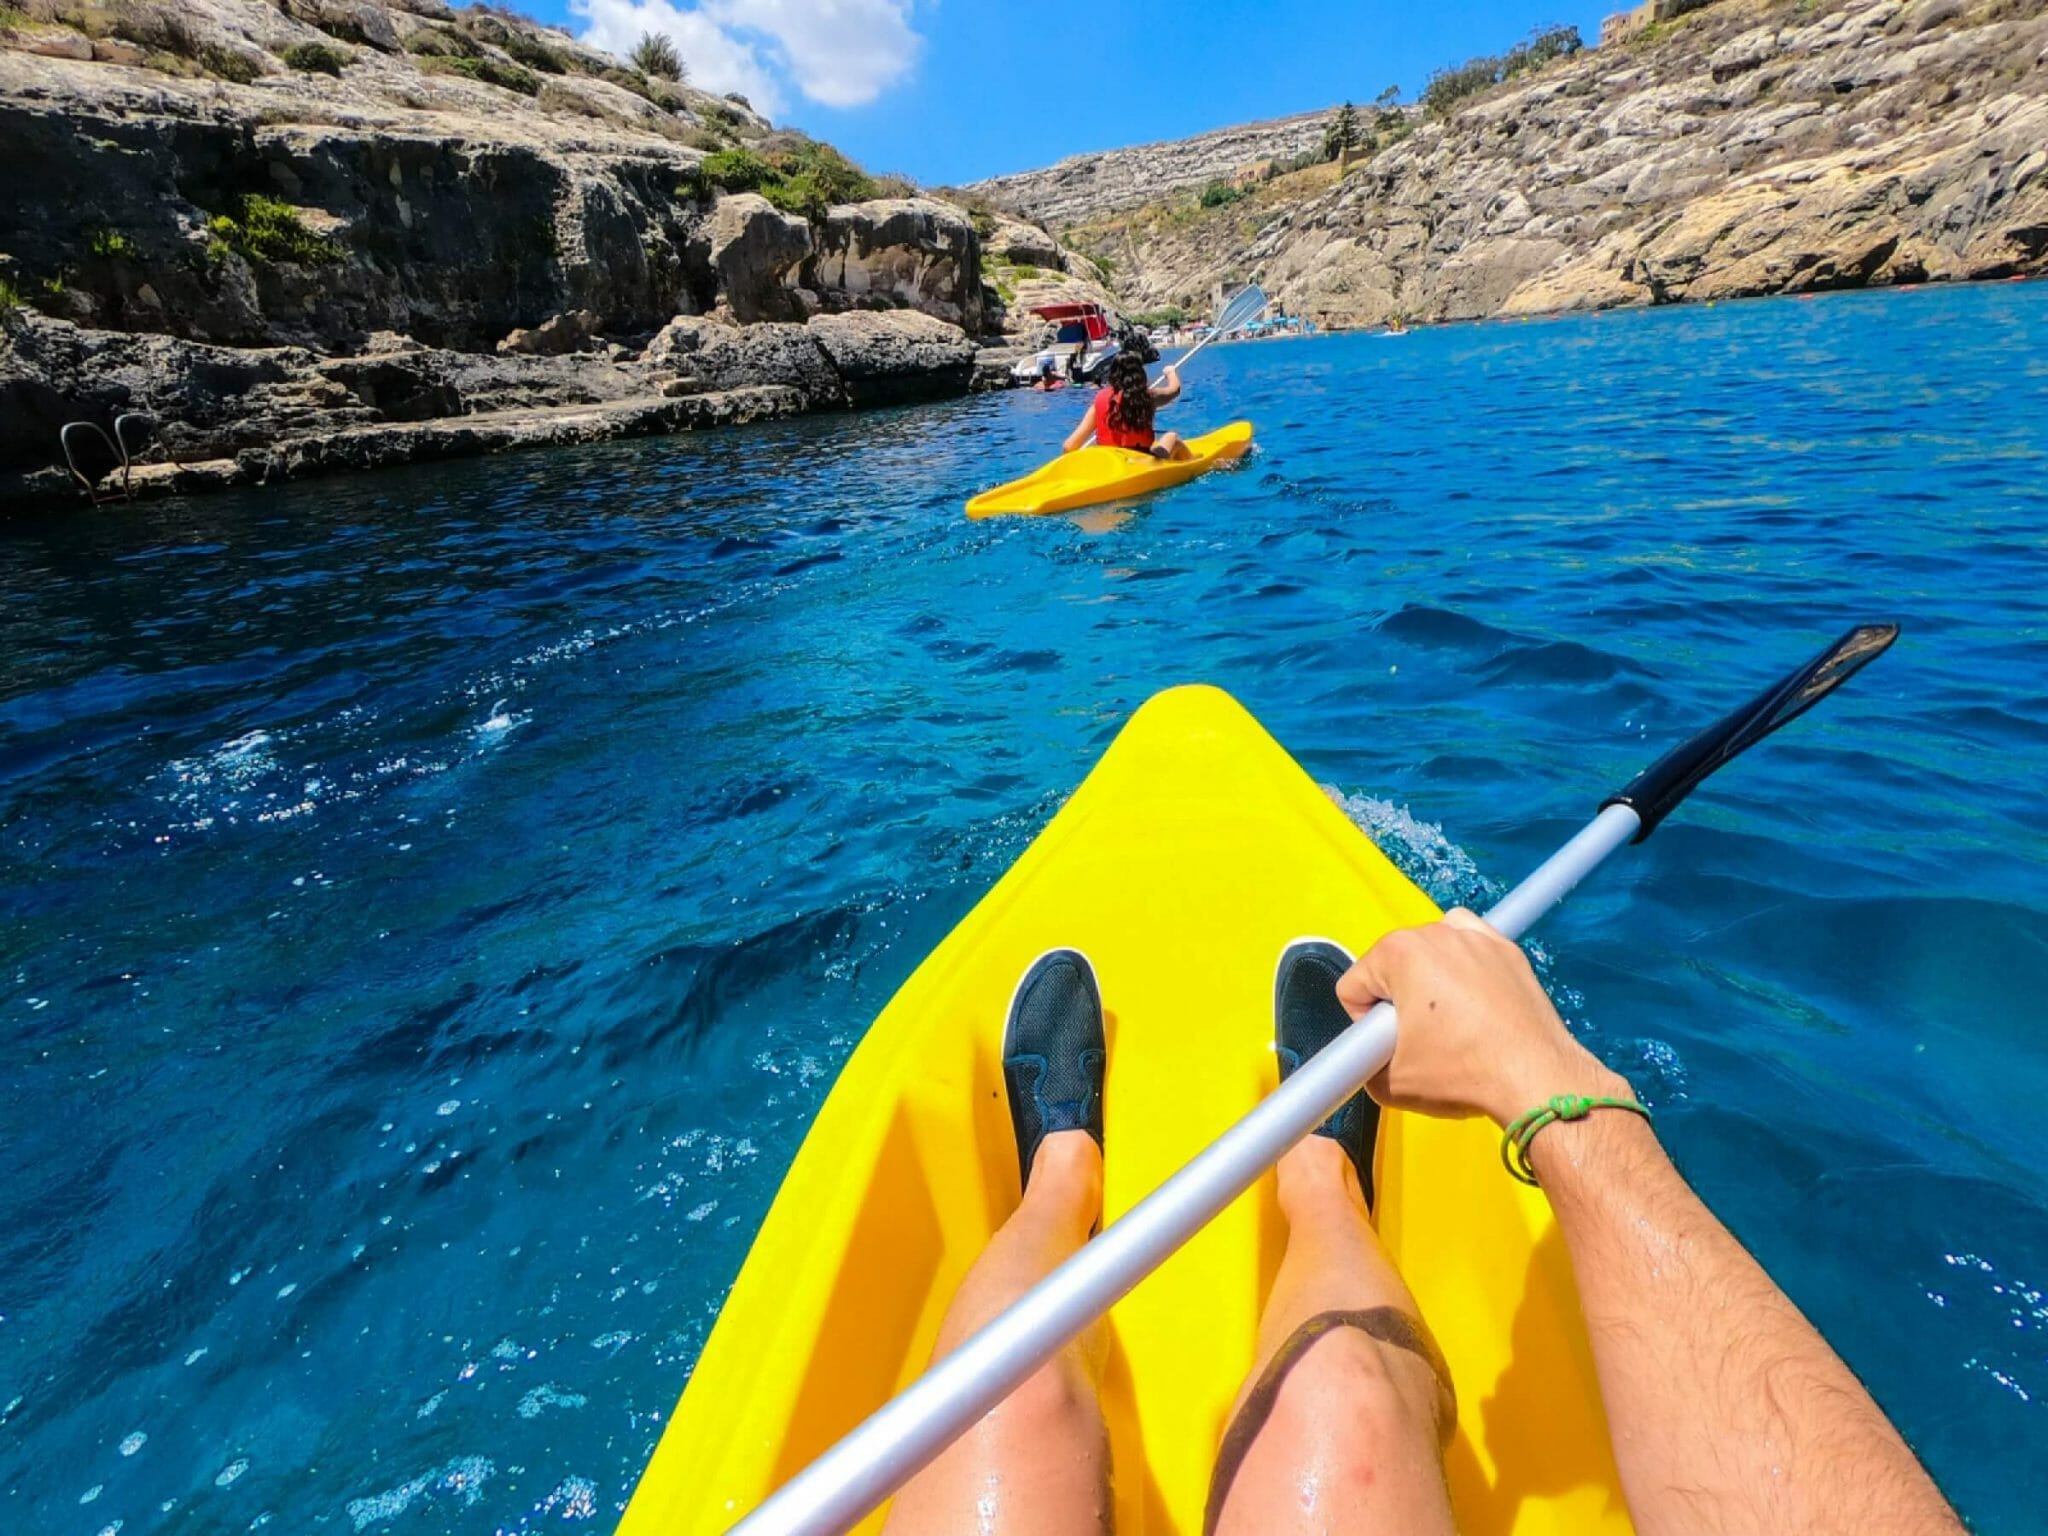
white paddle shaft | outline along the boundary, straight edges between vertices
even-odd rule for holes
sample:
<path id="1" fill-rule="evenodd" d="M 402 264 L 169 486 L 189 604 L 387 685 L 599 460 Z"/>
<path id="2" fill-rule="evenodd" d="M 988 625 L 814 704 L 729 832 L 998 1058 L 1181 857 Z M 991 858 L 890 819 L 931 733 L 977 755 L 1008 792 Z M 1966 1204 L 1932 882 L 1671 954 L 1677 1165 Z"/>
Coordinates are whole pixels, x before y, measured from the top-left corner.
<path id="1" fill-rule="evenodd" d="M 1397 1019 L 1391 1005 L 1381 1002 L 1300 1067 L 1270 1095 L 1177 1173 L 850 1433 L 733 1528 L 733 1536 L 826 1536 L 847 1530 L 878 1506 L 1233 1201 L 1384 1066 L 1393 1053 Z M 1640 828 L 1640 817 L 1629 805 L 1612 803 L 1490 910 L 1485 919 L 1508 938 L 1517 938 Z"/>

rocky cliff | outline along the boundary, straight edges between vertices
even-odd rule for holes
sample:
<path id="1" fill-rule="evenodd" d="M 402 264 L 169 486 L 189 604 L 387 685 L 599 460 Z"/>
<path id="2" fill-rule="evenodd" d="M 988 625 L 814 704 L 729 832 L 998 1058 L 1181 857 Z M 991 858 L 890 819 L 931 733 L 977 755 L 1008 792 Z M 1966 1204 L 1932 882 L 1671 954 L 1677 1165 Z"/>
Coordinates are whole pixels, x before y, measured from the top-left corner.
<path id="1" fill-rule="evenodd" d="M 972 184 L 967 190 L 1056 230 L 1111 212 L 1135 207 L 1181 190 L 1228 178 L 1259 162 L 1285 160 L 1319 149 L 1330 114 L 1324 111 L 1220 129 L 1185 139 L 1075 155 L 1045 169 L 998 176 Z"/>
<path id="2" fill-rule="evenodd" d="M 158 457 L 212 460 L 207 470 L 159 468 L 148 479 L 214 483 L 401 457 L 608 431 L 649 431 L 772 412 L 958 392 L 970 384 L 974 340 L 1018 321 L 984 277 L 981 242 L 969 210 L 870 178 L 825 146 L 775 129 L 747 105 L 623 63 L 505 11 L 426 0 L 12 0 L 0 6 L 0 477 L 50 465 L 62 423 L 139 410 L 158 419 Z M 699 318 L 722 335 L 719 369 L 678 369 L 652 344 L 677 317 Z M 767 391 L 730 402 L 674 402 L 734 388 Z M 1067 259 L 1043 230 L 1015 236 Z M 429 424 L 490 415 L 463 432 Z"/>
<path id="3" fill-rule="evenodd" d="M 1343 176 L 1333 163 L 1276 176 L 1210 209 L 1185 194 L 1131 209 L 1066 205 L 1080 224 L 1071 242 L 1113 264 L 1119 291 L 1133 307 L 1205 306 L 1216 284 L 1258 279 L 1289 310 L 1341 326 L 1694 300 L 1888 283 L 2048 272 L 2048 4 L 2041 0 L 1720 0 L 1615 44 L 1571 57 L 1465 97 L 1437 115 L 1410 107 Z M 1172 146 L 1145 153 L 1171 162 Z"/>

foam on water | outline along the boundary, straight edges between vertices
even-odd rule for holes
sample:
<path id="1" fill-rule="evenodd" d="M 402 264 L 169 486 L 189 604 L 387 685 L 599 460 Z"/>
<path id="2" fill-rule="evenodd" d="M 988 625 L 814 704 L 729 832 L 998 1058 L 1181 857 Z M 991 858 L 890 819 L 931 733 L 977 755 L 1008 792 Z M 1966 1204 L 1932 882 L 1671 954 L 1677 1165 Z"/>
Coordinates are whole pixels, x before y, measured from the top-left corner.
<path id="1" fill-rule="evenodd" d="M 1360 827 L 1402 872 L 1440 907 L 1464 906 L 1481 911 L 1505 893 L 1505 886 L 1483 875 L 1469 855 L 1447 837 L 1440 826 L 1416 818 L 1407 807 L 1363 793 L 1348 793 L 1327 783 L 1320 787 L 1354 824 Z"/>
<path id="2" fill-rule="evenodd" d="M 456 1457 L 384 1492 L 351 1500 L 345 1510 L 358 1533 L 393 1520 L 423 1501 L 450 1500 L 460 1507 L 474 1506 L 482 1496 L 486 1485 L 496 1473 L 495 1464 L 487 1458 L 473 1455 Z"/>

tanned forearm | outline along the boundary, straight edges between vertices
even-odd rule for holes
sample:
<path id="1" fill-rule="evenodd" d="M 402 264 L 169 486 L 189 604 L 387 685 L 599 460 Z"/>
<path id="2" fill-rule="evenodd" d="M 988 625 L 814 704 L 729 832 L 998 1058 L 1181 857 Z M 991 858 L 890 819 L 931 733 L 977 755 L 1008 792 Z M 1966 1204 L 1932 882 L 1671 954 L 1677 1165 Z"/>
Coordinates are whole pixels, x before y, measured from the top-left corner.
<path id="1" fill-rule="evenodd" d="M 1906 1445 L 1848 1368 L 1676 1173 L 1644 1119 L 1611 1107 L 1542 1128 L 1528 1150 L 1569 1246 L 1629 1511 L 1641 1536 L 1952 1536 L 1961 1526 Z M 1371 1087 L 1380 1102 L 1429 1114 L 1483 1114 L 1501 1126 L 1555 1094 L 1627 1097 L 1629 1088 L 1568 1033 L 1522 952 L 1472 913 L 1454 908 L 1441 923 L 1387 933 L 1338 983 L 1338 998 L 1358 1017 L 1378 998 L 1393 1000 L 1402 1021 L 1393 1056 Z"/>
<path id="2" fill-rule="evenodd" d="M 1822 1532 L 1877 1536 L 1961 1532 L 1961 1525 L 1929 1477 L 1859 1381 L 1794 1305 L 1678 1175 L 1647 1124 L 1632 1114 L 1602 1110 L 1581 1121 L 1553 1123 L 1534 1138 L 1531 1160 L 1557 1215 L 1571 1254 L 1629 1510 L 1641 1536 L 1791 1536 Z M 1604 1071 L 1580 1086 L 1593 1093 L 1627 1094 L 1627 1085 Z"/>

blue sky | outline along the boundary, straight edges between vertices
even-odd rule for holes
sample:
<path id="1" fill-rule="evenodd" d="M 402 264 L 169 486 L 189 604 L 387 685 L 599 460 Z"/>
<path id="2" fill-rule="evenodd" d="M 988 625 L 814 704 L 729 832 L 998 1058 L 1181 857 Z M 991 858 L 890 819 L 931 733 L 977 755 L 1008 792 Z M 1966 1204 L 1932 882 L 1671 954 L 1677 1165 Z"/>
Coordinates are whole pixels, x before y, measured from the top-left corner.
<path id="1" fill-rule="evenodd" d="M 1079 151 L 1178 137 L 1213 127 L 1322 107 L 1342 99 L 1368 100 L 1390 84 L 1411 97 L 1435 68 L 1506 47 L 1540 24 L 1571 23 L 1591 42 L 1602 14 L 1621 5 L 1490 0 L 1444 6 L 1424 0 L 1277 0 L 1259 5 L 1214 0 L 580 0 L 513 0 L 517 8 L 619 51 L 650 26 L 675 36 L 698 84 L 742 91 L 777 120 L 833 142 L 873 171 L 904 173 L 930 186 L 1042 166 Z"/>

